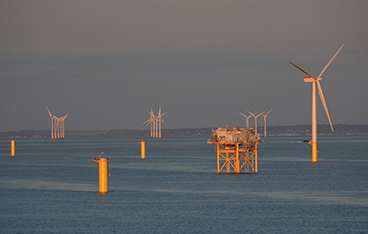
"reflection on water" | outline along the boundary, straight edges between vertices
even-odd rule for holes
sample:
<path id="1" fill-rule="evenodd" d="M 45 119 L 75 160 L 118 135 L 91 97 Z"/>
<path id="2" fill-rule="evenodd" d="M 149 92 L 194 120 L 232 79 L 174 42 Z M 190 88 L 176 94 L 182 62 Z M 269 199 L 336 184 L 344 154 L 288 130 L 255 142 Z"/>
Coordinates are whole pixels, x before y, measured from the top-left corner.
<path id="1" fill-rule="evenodd" d="M 68 183 L 57 181 L 40 180 L 24 179 L 9 179 L 5 181 L 0 181 L 0 186 L 3 188 L 12 189 L 10 188 L 21 189 L 25 189 L 46 190 L 53 190 L 74 191 L 95 191 L 96 187 L 92 184 Z"/>
<path id="2" fill-rule="evenodd" d="M 215 156 L 214 147 L 206 144 L 206 138 L 175 138 L 159 141 L 148 141 L 148 151 L 147 160 L 143 161 L 139 160 L 139 146 L 137 140 L 121 139 L 68 140 L 57 143 L 33 140 L 19 140 L 16 159 L 9 160 L 6 140 L 0 143 L 1 154 L 0 163 L 0 233 L 108 233 L 112 232 L 119 233 L 217 233 L 230 232 L 285 233 L 314 232 L 318 233 L 355 232 L 359 233 L 368 232 L 368 160 L 366 152 L 368 151 L 368 137 L 322 137 L 320 145 L 320 162 L 316 165 L 310 164 L 310 146 L 303 143 L 303 138 L 279 137 L 272 137 L 265 140 L 261 147 L 260 173 L 258 175 L 218 176 L 215 172 Z M 101 151 L 112 157 L 110 186 L 111 192 L 108 196 L 97 196 L 97 166 L 90 160 Z"/>

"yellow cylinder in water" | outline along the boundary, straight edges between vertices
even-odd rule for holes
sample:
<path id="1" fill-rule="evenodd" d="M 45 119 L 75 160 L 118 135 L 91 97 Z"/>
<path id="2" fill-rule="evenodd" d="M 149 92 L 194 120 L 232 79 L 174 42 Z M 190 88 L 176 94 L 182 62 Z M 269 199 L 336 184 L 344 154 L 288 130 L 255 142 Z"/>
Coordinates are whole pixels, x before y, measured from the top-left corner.
<path id="1" fill-rule="evenodd" d="M 240 173 L 240 165 L 239 150 L 239 144 L 236 144 L 236 148 L 235 155 L 236 158 L 235 163 L 235 173 L 238 174 Z"/>
<path id="2" fill-rule="evenodd" d="M 103 194 L 108 192 L 108 162 L 107 158 L 101 158 L 98 160 L 99 172 L 99 193 Z"/>
<path id="3" fill-rule="evenodd" d="M 12 141 L 11 139 L 11 157 L 14 157 L 16 152 L 16 142 L 14 138 Z"/>
<path id="4" fill-rule="evenodd" d="M 254 162 L 254 173 L 258 173 L 258 164 L 259 160 L 258 155 L 258 143 L 255 144 L 255 148 L 254 157 L 255 155 Z"/>
<path id="5" fill-rule="evenodd" d="M 318 162 L 318 147 L 317 142 L 312 142 L 312 162 L 314 163 Z"/>
<path id="6" fill-rule="evenodd" d="M 146 158 L 146 152 L 145 141 L 142 139 L 140 142 L 140 148 L 141 160 L 145 160 Z"/>

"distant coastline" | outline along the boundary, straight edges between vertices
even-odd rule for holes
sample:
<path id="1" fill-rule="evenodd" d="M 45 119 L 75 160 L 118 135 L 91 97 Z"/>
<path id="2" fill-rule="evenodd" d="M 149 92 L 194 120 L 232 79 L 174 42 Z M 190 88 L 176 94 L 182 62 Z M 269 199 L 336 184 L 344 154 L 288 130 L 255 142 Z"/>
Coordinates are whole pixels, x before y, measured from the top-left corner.
<path id="1" fill-rule="evenodd" d="M 148 130 L 144 129 L 113 129 L 111 130 L 70 130 L 66 132 L 67 138 L 115 138 L 119 137 L 126 138 L 133 138 L 148 137 Z M 332 134 L 328 125 L 319 125 L 318 127 L 320 136 L 325 136 L 332 135 L 330 136 L 368 135 L 368 125 L 358 125 L 339 124 L 335 125 L 335 132 Z M 292 125 L 290 126 L 270 126 L 268 129 L 270 136 L 310 136 L 310 125 Z M 177 129 L 164 129 L 163 134 L 167 137 L 209 137 L 213 128 L 179 128 Z M 13 137 L 27 139 L 48 139 L 50 135 L 50 130 L 19 130 L 17 131 L 4 131 L 0 132 L 0 138 L 8 138 Z M 262 133 L 263 128 L 259 127 L 259 132 Z"/>

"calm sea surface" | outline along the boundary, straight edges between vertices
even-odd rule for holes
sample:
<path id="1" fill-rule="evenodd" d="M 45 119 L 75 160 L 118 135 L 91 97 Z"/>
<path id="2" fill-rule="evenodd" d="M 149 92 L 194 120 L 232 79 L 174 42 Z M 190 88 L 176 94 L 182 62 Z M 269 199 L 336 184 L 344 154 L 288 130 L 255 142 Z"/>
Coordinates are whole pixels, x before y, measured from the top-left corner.
<path id="1" fill-rule="evenodd" d="M 207 145 L 205 138 L 173 138 L 148 141 L 148 157 L 144 162 L 139 159 L 139 145 L 137 139 L 98 139 L 90 140 L 72 139 L 56 143 L 45 140 L 18 140 L 16 160 L 9 160 L 9 143 L 3 139 L 0 144 L 0 233 L 247 233 L 368 233 L 368 137 L 352 137 L 321 137 L 319 152 L 320 161 L 316 166 L 310 163 L 310 146 L 302 143 L 303 138 L 293 137 L 270 137 L 261 145 L 260 170 L 259 175 L 219 176 L 215 173 L 215 154 L 213 145 Z M 111 192 L 106 196 L 97 196 L 97 165 L 91 161 L 100 151 L 111 157 Z"/>

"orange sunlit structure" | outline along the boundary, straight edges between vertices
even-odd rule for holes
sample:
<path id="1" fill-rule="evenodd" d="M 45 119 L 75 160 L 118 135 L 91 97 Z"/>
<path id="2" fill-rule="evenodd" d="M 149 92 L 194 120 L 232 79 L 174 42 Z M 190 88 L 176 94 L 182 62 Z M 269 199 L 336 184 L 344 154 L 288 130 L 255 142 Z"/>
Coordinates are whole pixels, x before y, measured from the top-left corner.
<path id="1" fill-rule="evenodd" d="M 13 138 L 10 142 L 10 148 L 11 154 L 11 158 L 14 159 L 16 152 L 16 140 L 14 139 Z"/>
<path id="2" fill-rule="evenodd" d="M 141 160 L 145 160 L 146 158 L 146 144 L 143 138 L 142 140 L 141 138 L 140 143 L 140 150 Z"/>
<path id="3" fill-rule="evenodd" d="M 259 147 L 260 139 L 258 135 L 256 135 L 254 129 L 248 128 L 218 128 L 213 130 L 211 139 L 207 141 L 210 144 L 216 144 L 217 173 L 220 174 L 224 172 L 227 174 L 234 173 L 232 174 L 249 173 L 258 173 L 259 151 L 258 153 Z"/>
<path id="4" fill-rule="evenodd" d="M 98 163 L 99 179 L 99 194 L 101 194 L 103 195 L 108 193 L 109 183 L 108 185 L 109 177 L 109 162 L 111 159 L 112 158 L 99 156 L 94 159 L 94 162 Z"/>
<path id="5" fill-rule="evenodd" d="M 317 116 L 317 90 L 319 96 L 332 132 L 334 132 L 334 129 L 330 112 L 328 108 L 327 103 L 321 83 L 323 76 L 330 66 L 336 57 L 344 47 L 343 43 L 337 50 L 327 63 L 322 69 L 318 76 L 315 76 L 308 72 L 301 66 L 294 63 L 290 62 L 292 66 L 304 73 L 304 83 L 312 83 L 312 103 L 311 101 L 312 106 L 311 117 L 311 131 L 312 129 L 311 135 L 312 157 L 311 161 L 314 163 L 318 163 L 318 144 L 317 135 L 318 137 L 317 128 L 318 123 Z"/>

